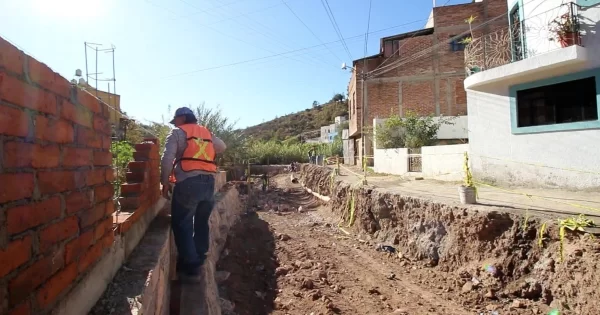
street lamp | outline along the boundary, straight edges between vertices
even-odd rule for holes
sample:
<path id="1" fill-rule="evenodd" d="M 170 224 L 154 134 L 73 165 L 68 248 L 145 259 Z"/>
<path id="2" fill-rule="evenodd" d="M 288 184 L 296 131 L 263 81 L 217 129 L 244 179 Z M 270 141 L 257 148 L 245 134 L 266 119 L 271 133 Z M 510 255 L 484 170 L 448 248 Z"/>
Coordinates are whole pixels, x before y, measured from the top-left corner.
<path id="1" fill-rule="evenodd" d="M 362 97 L 363 99 L 361 109 L 361 131 L 362 153 L 363 157 L 362 161 L 363 175 L 363 185 L 367 185 L 366 172 L 366 153 L 365 120 L 365 110 L 367 103 L 367 99 L 365 91 L 366 91 L 366 86 L 365 82 L 367 77 L 367 73 L 365 73 L 363 68 L 360 73 L 361 81 Z M 357 73 L 356 68 L 349 66 L 348 67 L 345 62 L 341 64 L 341 69 L 344 70 L 350 69 Z"/>

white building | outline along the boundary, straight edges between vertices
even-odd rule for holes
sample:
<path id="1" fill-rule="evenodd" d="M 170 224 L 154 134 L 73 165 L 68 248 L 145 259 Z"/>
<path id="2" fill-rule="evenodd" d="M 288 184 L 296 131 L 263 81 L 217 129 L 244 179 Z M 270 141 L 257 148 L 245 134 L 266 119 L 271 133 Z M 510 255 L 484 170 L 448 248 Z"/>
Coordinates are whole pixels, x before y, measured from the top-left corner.
<path id="1" fill-rule="evenodd" d="M 340 124 L 346 121 L 347 121 L 347 117 L 343 116 L 338 116 L 334 118 L 334 123 L 326 126 L 322 126 L 321 128 L 320 135 L 320 139 L 322 143 L 329 143 L 333 142 L 338 133 L 338 128 Z"/>
<path id="2" fill-rule="evenodd" d="M 510 27 L 478 37 L 475 31 L 473 41 L 465 51 L 466 67 L 471 74 L 464 83 L 467 94 L 469 119 L 468 124 L 471 159 L 474 176 L 482 179 L 506 184 L 574 188 L 600 188 L 600 78 L 600 36 L 597 25 L 600 18 L 600 0 L 578 0 L 573 3 L 560 0 L 507 0 L 507 10 Z"/>

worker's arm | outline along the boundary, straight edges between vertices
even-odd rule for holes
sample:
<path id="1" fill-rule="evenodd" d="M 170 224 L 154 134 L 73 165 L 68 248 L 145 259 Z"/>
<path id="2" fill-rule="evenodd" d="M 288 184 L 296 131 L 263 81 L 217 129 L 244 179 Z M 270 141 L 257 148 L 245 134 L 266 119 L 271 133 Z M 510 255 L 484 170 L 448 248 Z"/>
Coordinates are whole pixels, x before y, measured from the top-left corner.
<path id="1" fill-rule="evenodd" d="M 226 149 L 226 145 L 221 139 L 214 135 L 212 135 L 212 140 L 214 149 L 216 153 L 221 153 L 225 151 Z"/>
<path id="2" fill-rule="evenodd" d="M 161 162 L 161 183 L 164 186 L 168 186 L 169 182 L 169 176 L 171 175 L 173 168 L 173 164 L 175 159 L 178 146 L 178 129 L 173 129 L 167 137 L 165 142 L 165 146 L 162 157 Z"/>

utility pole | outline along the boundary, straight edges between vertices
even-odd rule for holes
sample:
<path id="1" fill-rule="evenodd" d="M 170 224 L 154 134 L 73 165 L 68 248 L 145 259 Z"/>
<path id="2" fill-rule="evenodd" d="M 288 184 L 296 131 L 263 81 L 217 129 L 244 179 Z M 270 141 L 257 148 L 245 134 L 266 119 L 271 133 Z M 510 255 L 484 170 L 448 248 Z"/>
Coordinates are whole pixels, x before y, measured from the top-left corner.
<path id="1" fill-rule="evenodd" d="M 365 133 L 366 129 L 365 124 L 365 118 L 367 102 L 367 98 L 366 91 L 367 86 L 366 82 L 367 76 L 363 68 L 361 71 L 361 84 L 363 100 L 361 108 L 361 129 L 362 155 L 363 179 L 362 181 L 363 185 L 367 185 L 366 173 L 367 169 L 366 146 L 366 138 Z"/>

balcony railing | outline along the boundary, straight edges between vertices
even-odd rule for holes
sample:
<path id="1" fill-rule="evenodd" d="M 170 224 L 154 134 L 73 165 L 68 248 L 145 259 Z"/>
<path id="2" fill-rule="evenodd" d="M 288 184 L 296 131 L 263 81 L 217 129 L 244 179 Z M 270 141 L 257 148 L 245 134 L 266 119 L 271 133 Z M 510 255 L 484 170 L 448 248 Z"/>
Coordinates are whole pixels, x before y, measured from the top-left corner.
<path id="1" fill-rule="evenodd" d="M 580 20 L 578 14 L 578 6 L 573 3 L 567 3 L 559 6 L 550 8 L 540 5 L 522 19 L 523 14 L 518 11 L 524 9 L 517 7 L 508 13 L 509 26 L 493 29 L 485 34 L 477 34 L 477 30 L 473 31 L 473 36 L 465 47 L 465 67 L 468 75 L 490 69 L 573 45 L 581 45 L 580 26 Z M 532 10 L 527 8 L 528 12 Z"/>

